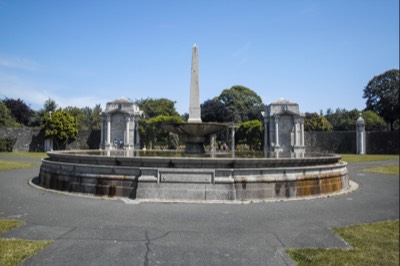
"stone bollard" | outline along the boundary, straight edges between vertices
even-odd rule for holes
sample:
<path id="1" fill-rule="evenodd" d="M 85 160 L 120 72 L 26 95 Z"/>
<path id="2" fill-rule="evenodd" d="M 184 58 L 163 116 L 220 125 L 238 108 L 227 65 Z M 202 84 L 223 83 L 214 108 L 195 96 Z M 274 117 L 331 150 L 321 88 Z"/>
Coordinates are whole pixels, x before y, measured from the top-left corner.
<path id="1" fill-rule="evenodd" d="M 360 113 L 360 115 L 356 122 L 356 134 L 357 154 L 366 154 L 366 139 L 365 126 L 365 122 Z"/>

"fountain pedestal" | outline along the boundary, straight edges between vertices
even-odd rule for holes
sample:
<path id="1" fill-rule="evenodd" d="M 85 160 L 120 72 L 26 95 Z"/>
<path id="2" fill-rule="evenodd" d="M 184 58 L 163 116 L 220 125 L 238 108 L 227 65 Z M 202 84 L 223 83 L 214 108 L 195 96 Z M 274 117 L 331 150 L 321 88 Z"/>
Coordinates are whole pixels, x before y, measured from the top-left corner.
<path id="1" fill-rule="evenodd" d="M 228 125 L 217 123 L 187 123 L 183 124 L 177 123 L 173 123 L 169 124 L 165 124 L 161 127 L 171 132 L 179 135 L 183 137 L 183 141 L 185 144 L 185 153 L 197 154 L 201 154 L 205 152 L 204 147 L 205 137 L 212 134 L 216 133 L 226 128 Z"/>

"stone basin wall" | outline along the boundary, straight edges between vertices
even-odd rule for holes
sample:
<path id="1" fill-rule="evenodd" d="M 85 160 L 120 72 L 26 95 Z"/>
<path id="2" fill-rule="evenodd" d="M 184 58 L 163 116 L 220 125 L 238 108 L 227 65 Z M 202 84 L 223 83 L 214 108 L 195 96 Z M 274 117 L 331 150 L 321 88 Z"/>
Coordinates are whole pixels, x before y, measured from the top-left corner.
<path id="1" fill-rule="evenodd" d="M 49 189 L 111 197 L 121 197 L 144 200 L 189 201 L 256 201 L 274 199 L 297 198 L 329 194 L 349 190 L 349 178 L 346 163 L 338 162 L 330 164 L 286 167 L 236 168 L 201 168 L 200 166 L 187 168 L 132 166 L 116 165 L 110 162 L 106 164 L 107 158 L 115 162 L 115 158 L 109 157 L 94 156 L 93 160 L 101 160 L 103 164 L 91 164 L 78 162 L 76 158 L 69 162 L 69 156 L 56 155 L 57 160 L 43 159 L 38 180 L 39 185 Z"/>

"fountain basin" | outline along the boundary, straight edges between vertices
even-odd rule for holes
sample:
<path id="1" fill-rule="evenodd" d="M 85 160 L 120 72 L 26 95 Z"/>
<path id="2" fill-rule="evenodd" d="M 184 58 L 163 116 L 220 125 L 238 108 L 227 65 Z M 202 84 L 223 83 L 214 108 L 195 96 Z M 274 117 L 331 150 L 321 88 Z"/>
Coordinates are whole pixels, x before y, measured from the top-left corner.
<path id="1" fill-rule="evenodd" d="M 350 186 L 346 163 L 340 162 L 340 156 L 334 155 L 327 155 L 314 157 L 292 158 L 239 158 L 169 157 L 124 156 L 110 153 L 104 155 L 81 151 L 65 151 L 63 152 L 49 152 L 48 157 L 42 161 L 38 182 L 42 186 L 50 189 L 112 197 L 124 197 L 133 199 L 177 201 L 183 200 L 196 201 L 242 201 L 295 198 L 328 194 L 349 190 Z"/>

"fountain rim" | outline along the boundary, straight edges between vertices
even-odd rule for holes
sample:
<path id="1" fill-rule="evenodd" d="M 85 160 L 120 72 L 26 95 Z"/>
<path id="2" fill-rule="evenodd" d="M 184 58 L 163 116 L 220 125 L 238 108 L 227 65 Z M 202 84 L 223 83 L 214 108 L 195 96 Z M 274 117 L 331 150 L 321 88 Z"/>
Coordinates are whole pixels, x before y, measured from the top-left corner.
<path id="1" fill-rule="evenodd" d="M 196 157 L 162 157 L 158 156 L 150 157 L 129 157 L 125 156 L 84 154 L 86 152 L 95 150 L 70 150 L 66 151 L 56 151 L 48 152 L 48 157 L 46 160 L 70 163 L 93 165 L 138 167 L 179 168 L 191 168 L 214 169 L 244 169 L 283 168 L 289 169 L 293 167 L 327 165 L 342 164 L 341 155 L 332 154 L 328 154 L 324 156 L 297 158 L 248 158 L 238 157 L 218 158 Z"/>
<path id="2" fill-rule="evenodd" d="M 85 156 L 94 157 L 121 158 L 149 158 L 172 159 L 176 159 L 213 160 L 253 160 L 301 160 L 324 159 L 332 159 L 334 158 L 339 160 L 343 157 L 341 155 L 333 153 L 302 153 L 305 155 L 312 155 L 314 156 L 294 157 L 282 157 L 278 158 L 272 157 L 232 157 L 200 157 L 192 156 L 176 157 L 154 156 L 132 156 L 112 155 L 90 154 L 96 152 L 107 152 L 108 150 L 87 149 L 77 149 L 73 150 L 55 150 L 46 152 L 47 156 L 61 154 L 72 155 L 82 157 L 87 157 Z M 168 150 L 148 150 L 150 151 L 142 150 L 110 150 L 108 151 L 115 152 L 130 152 L 128 151 L 144 153 L 148 152 L 171 153 L 175 152 L 177 153 L 181 153 L 184 155 L 188 155 L 182 151 Z M 232 154 L 232 152 L 228 152 L 214 153 L 217 154 Z M 288 153 L 291 154 L 296 154 L 294 153 Z"/>

